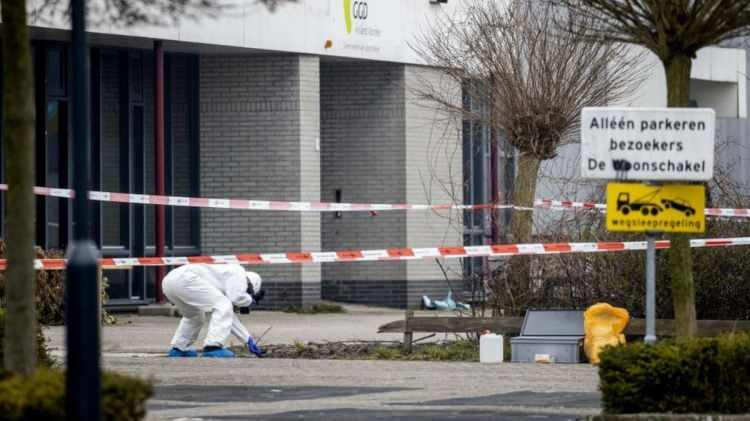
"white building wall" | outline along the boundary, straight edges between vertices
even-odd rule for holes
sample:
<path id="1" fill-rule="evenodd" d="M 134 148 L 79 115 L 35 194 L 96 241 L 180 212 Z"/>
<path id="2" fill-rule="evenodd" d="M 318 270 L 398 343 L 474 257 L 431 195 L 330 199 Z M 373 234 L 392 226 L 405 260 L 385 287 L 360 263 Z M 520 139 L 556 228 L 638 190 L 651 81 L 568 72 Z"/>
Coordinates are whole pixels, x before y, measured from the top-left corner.
<path id="1" fill-rule="evenodd" d="M 420 92 L 424 92 L 427 87 L 439 87 L 445 92 L 453 92 L 457 106 L 461 100 L 461 88 L 435 69 L 419 66 L 405 66 L 406 102 L 406 198 L 408 203 L 425 203 L 444 204 L 462 200 L 463 194 L 462 152 L 460 116 L 452 115 L 421 98 Z M 411 212 L 407 214 L 407 244 L 412 247 L 456 246 L 463 244 L 463 213 L 455 211 L 437 211 L 433 212 Z M 407 262 L 410 301 L 414 302 L 423 293 L 444 295 L 449 285 L 434 282 L 424 283 L 420 281 L 440 281 L 446 278 L 434 259 Z M 443 261 L 451 279 L 461 278 L 461 270 L 457 260 Z"/>
<path id="2" fill-rule="evenodd" d="M 232 0 L 221 3 L 227 8 L 213 17 L 206 13 L 197 19 L 183 18 L 177 24 L 121 26 L 97 24 L 96 19 L 91 19 L 89 30 L 96 33 L 139 37 L 208 45 L 219 47 L 235 47 L 269 51 L 369 59 L 402 63 L 416 63 L 420 61 L 409 45 L 426 24 L 442 12 L 452 13 L 460 2 L 454 0 L 444 4 L 433 4 L 425 0 L 300 0 L 296 2 L 284 3 L 272 12 L 255 0 Z M 44 28 L 67 29 L 70 25 L 61 19 L 51 20 L 43 16 L 30 19 L 30 25 Z M 44 0 L 29 0 L 29 8 L 33 9 L 43 4 Z M 347 28 L 347 15 L 352 25 Z M 59 7 L 67 7 L 67 3 L 61 2 Z M 351 5 L 345 14 L 347 1 Z"/>
<path id="3" fill-rule="evenodd" d="M 709 47 L 699 50 L 692 64 L 691 75 L 691 98 L 697 102 L 697 106 L 715 108 L 718 117 L 741 118 L 747 118 L 746 75 L 746 54 L 744 49 L 730 48 Z M 643 65 L 647 70 L 648 75 L 641 87 L 631 98 L 624 102 L 625 106 L 646 107 L 667 107 L 667 93 L 666 78 L 662 64 L 654 54 L 647 53 Z"/>
<path id="4" fill-rule="evenodd" d="M 300 188 L 299 200 L 304 201 L 317 202 L 321 201 L 320 112 L 320 68 L 319 57 L 313 56 L 300 56 L 298 65 L 299 91 L 299 121 L 300 178 L 299 182 Z M 302 251 L 314 251 L 321 250 L 321 218 L 319 213 L 309 212 L 300 215 L 300 246 Z M 301 266 L 302 298 L 303 303 L 313 303 L 320 299 L 321 264 L 306 264 Z"/>

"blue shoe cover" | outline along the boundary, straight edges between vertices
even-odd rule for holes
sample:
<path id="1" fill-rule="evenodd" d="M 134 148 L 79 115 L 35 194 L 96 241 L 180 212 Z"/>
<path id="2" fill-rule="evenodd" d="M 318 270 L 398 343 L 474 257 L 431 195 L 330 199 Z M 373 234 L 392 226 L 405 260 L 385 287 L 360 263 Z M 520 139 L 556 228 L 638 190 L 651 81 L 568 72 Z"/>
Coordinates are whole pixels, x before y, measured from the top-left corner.
<path id="1" fill-rule="evenodd" d="M 198 355 L 197 351 L 193 350 L 188 350 L 184 351 L 177 348 L 173 348 L 168 352 L 168 357 L 197 357 Z"/>
<path id="2" fill-rule="evenodd" d="M 203 357 L 216 358 L 234 358 L 235 354 L 231 351 L 230 350 L 225 348 L 221 348 L 221 349 L 209 351 L 204 351 L 202 354 Z"/>

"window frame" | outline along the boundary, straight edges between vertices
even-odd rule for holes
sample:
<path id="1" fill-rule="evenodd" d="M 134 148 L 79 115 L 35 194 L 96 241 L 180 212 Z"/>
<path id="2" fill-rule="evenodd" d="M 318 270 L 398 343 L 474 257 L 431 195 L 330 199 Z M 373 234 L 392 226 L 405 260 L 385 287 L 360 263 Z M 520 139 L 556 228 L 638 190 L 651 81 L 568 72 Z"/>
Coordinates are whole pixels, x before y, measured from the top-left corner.
<path id="1" fill-rule="evenodd" d="M 175 58 L 185 58 L 187 62 L 187 81 L 188 123 L 187 131 L 190 153 L 190 161 L 197 164 L 191 174 L 191 190 L 189 195 L 193 197 L 200 197 L 200 111 L 199 56 L 194 54 L 174 53 L 165 53 L 165 67 L 164 71 L 165 79 L 165 158 L 166 162 L 165 195 L 174 195 L 174 170 L 175 166 L 174 153 L 174 137 L 172 125 L 173 97 L 172 93 L 173 82 L 170 77 Z M 175 241 L 175 216 L 174 207 L 166 207 L 166 248 L 165 253 L 169 256 L 184 256 L 199 255 L 201 251 L 200 237 L 201 217 L 201 209 L 190 207 L 191 239 L 191 245 L 177 245 Z"/>
<path id="2" fill-rule="evenodd" d="M 72 152 L 69 88 L 70 74 L 69 45 L 61 42 L 43 41 L 35 41 L 32 45 L 32 54 L 34 67 L 35 109 L 37 117 L 35 121 L 35 165 L 37 169 L 35 176 L 35 183 L 41 186 L 67 188 L 71 185 Z M 46 250 L 56 249 L 64 250 L 71 239 L 72 227 L 72 201 L 60 198 L 38 196 L 36 200 L 36 244 Z M 59 123 L 62 125 L 61 136 L 58 140 L 58 159 L 59 175 L 58 186 L 48 186 L 47 106 L 52 101 L 61 102 L 62 117 Z M 49 89 L 48 70 L 50 65 L 47 59 L 51 50 L 58 50 L 60 54 L 60 80 L 63 85 L 60 89 Z M 57 244 L 50 244 L 47 232 L 49 221 L 48 203 L 53 200 L 58 201 L 58 221 L 59 231 Z"/>

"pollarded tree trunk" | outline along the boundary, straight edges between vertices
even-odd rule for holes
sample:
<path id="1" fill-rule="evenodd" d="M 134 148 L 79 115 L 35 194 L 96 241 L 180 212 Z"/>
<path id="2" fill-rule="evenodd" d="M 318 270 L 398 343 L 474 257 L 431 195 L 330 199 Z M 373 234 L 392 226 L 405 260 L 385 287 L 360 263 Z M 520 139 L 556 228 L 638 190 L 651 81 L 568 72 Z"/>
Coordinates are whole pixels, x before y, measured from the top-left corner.
<path id="1" fill-rule="evenodd" d="M 508 269 L 509 273 L 505 275 L 509 282 L 504 289 L 506 297 L 505 304 L 506 315 L 520 315 L 524 308 L 525 298 L 530 294 L 530 256 L 516 256 L 510 258 Z M 541 161 L 536 157 L 521 153 L 517 162 L 517 173 L 514 185 L 513 198 L 513 204 L 525 207 L 533 207 L 539 170 Z M 513 213 L 510 230 L 512 235 L 512 241 L 516 243 L 528 243 L 532 240 L 533 220 L 533 211 L 518 211 Z"/>
<path id="2" fill-rule="evenodd" d="M 530 155 L 521 153 L 518 159 L 517 166 L 517 174 L 514 185 L 513 198 L 513 204 L 517 206 L 532 207 L 534 202 L 538 175 L 541 161 L 537 158 Z M 532 234 L 533 212 L 529 211 L 519 211 L 513 213 L 513 217 L 511 223 L 511 233 L 513 236 L 513 241 L 517 243 L 527 243 L 531 240 Z"/>
<path id="3" fill-rule="evenodd" d="M 671 246 L 668 252 L 670 270 L 672 282 L 673 307 L 675 315 L 676 331 L 678 336 L 690 337 L 695 335 L 697 330 L 695 303 L 695 289 L 692 268 L 692 259 L 689 236 L 683 234 L 674 234 L 670 236 Z M 666 72 L 668 99 L 667 103 L 668 107 L 689 107 L 689 96 L 691 65 L 691 58 L 686 55 L 677 55 L 663 63 Z"/>
<path id="4" fill-rule="evenodd" d="M 3 85 L 4 89 L 3 108 L 3 140 L 5 147 L 6 174 L 8 185 L 6 216 L 6 237 L 8 266 L 6 272 L 6 305 L 4 351 L 4 365 L 7 370 L 24 375 L 33 374 L 36 364 L 36 321 L 33 296 L 35 278 L 34 261 L 35 256 L 34 245 L 35 232 L 34 227 L 35 208 L 33 191 L 34 171 L 34 120 L 32 68 L 28 27 L 26 23 L 26 0 L 2 0 Z"/>

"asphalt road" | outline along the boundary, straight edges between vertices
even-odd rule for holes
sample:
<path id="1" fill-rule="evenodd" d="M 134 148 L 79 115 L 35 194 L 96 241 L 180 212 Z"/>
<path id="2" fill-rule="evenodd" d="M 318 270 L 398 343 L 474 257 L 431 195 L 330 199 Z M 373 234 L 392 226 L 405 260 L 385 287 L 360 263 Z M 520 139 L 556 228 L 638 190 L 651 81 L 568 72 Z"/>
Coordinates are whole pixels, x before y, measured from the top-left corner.
<path id="1" fill-rule="evenodd" d="M 598 377 L 595 369 L 587 365 L 543 365 L 521 364 L 484 365 L 477 363 L 249 359 L 222 360 L 204 359 L 170 359 L 162 357 L 135 357 L 124 354 L 106 354 L 105 359 L 106 367 L 122 372 L 153 378 L 158 382 L 155 396 L 149 403 L 149 420 L 295 420 L 299 419 L 326 420 L 376 419 L 417 420 L 468 420 L 501 419 L 568 420 L 599 413 Z"/>

